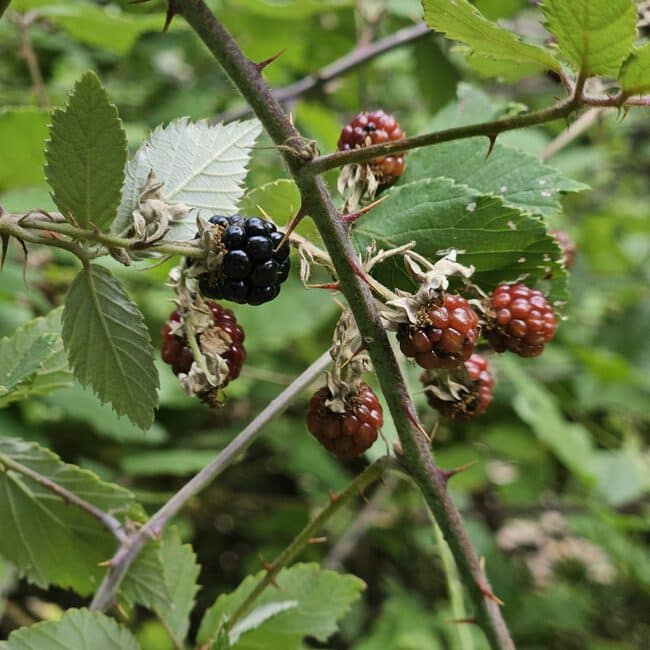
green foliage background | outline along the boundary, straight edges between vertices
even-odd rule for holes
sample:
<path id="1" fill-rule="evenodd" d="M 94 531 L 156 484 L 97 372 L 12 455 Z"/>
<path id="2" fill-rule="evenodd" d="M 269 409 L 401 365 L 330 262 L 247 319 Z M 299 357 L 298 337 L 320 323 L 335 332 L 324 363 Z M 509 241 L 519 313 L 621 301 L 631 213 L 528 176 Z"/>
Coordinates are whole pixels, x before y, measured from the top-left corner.
<path id="1" fill-rule="evenodd" d="M 564 197 L 564 214 L 548 209 L 549 224 L 567 230 L 578 243 L 580 257 L 569 279 L 569 301 L 556 340 L 539 360 L 495 359 L 498 385 L 495 401 L 485 417 L 467 426 L 438 421 L 433 449 L 442 467 L 477 461 L 451 484 L 478 551 L 482 556 L 520 648 L 623 650 L 650 647 L 649 454 L 650 349 L 648 345 L 650 244 L 650 124 L 647 111 L 633 110 L 623 120 L 612 111 L 548 163 L 592 190 Z M 154 126 L 178 117 L 209 118 L 242 105 L 230 83 L 190 30 L 178 19 L 163 36 L 163 4 L 17 0 L 11 10 L 24 12 L 37 8 L 43 15 L 28 30 L 46 82 L 42 93 L 35 93 L 24 61 L 19 57 L 20 37 L 6 15 L 0 22 L 0 204 L 9 210 L 54 209 L 43 175 L 47 109 L 39 104 L 62 105 L 72 84 L 89 68 L 96 70 L 123 119 L 132 151 Z M 242 377 L 228 388 L 226 408 L 213 412 L 182 394 L 170 369 L 159 362 L 161 407 L 154 425 L 144 434 L 77 384 L 6 406 L 0 413 L 0 434 L 45 444 L 64 459 L 127 487 L 147 509 L 154 509 L 215 454 L 249 419 L 328 346 L 337 310 L 327 293 L 303 290 L 295 273 L 277 301 L 262 308 L 237 307 L 237 317 L 246 329 L 248 359 Z M 363 464 L 334 461 L 308 434 L 303 423 L 305 402 L 297 401 L 285 415 L 269 424 L 261 441 L 185 510 L 177 522 L 183 539 L 192 543 L 200 562 L 198 613 L 259 569 L 259 557 L 271 558 L 287 544 L 329 494 L 343 487 Z M 367 589 L 326 647 L 360 650 L 483 647 L 480 633 L 453 624 L 441 553 L 415 488 L 403 481 L 386 493 L 366 532 L 343 559 L 343 568 L 365 580 Z M 456 97 L 466 121 L 484 120 L 520 102 L 536 108 L 550 103 L 563 89 L 543 73 L 508 87 L 480 77 L 481 64 L 437 36 L 388 54 L 291 105 L 297 126 L 325 152 L 333 151 L 342 122 L 361 109 L 381 107 L 395 114 L 409 135 L 449 125 L 457 114 Z M 214 0 L 209 3 L 254 61 L 287 50 L 264 74 L 277 87 L 292 82 L 350 51 L 367 27 L 355 7 L 374 20 L 377 36 L 388 34 L 422 17 L 416 0 Z M 571 534 L 601 546 L 615 572 L 610 582 L 595 584 L 581 566 L 562 566 L 547 585 L 535 587 L 522 555 L 506 553 L 495 544 L 495 532 L 514 518 L 537 520 L 548 510 L 561 510 Z M 58 306 L 78 270 L 71 257 L 58 250 L 32 249 L 25 265 L 19 248 L 13 246 L 0 279 L 0 336 L 12 335 L 21 324 Z M 0 556 L 0 639 L 27 617 L 51 617 L 51 607 L 83 606 L 77 595 L 58 589 L 45 590 L 14 579 Z M 170 264 L 144 271 L 107 264 L 135 298 L 158 346 L 160 329 L 171 308 L 171 293 L 164 285 Z M 259 139 L 246 185 L 251 189 L 287 175 L 265 137 Z M 486 16 L 534 25 L 540 14 L 523 0 L 480 0 L 475 3 Z M 504 135 L 498 142 L 537 156 L 565 125 L 557 124 Z M 311 547 L 301 560 L 322 562 L 365 505 L 361 499 L 331 522 L 326 544 Z M 144 649 L 174 648 L 165 628 L 138 609 L 132 615 L 136 636 Z M 414 396 L 428 427 L 435 424 L 422 395 Z M 412 180 L 418 180 L 417 153 L 410 155 Z M 417 369 L 405 367 L 417 391 Z M 198 629 L 198 614 L 192 618 L 192 634 Z"/>

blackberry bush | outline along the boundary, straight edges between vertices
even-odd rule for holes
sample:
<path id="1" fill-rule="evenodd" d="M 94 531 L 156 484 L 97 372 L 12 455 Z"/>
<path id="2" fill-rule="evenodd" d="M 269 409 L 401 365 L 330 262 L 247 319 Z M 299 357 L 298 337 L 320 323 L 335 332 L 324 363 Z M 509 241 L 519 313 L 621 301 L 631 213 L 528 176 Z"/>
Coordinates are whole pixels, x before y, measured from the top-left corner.
<path id="1" fill-rule="evenodd" d="M 279 294 L 281 284 L 286 281 L 290 268 L 290 249 L 288 241 L 281 244 L 284 236 L 270 221 L 257 217 L 244 217 L 236 215 L 230 217 L 214 216 L 209 221 L 218 229 L 214 239 L 223 256 L 219 267 L 198 276 L 199 289 L 203 296 L 216 299 L 223 299 L 242 304 L 259 305 L 272 300 Z"/>
<path id="2" fill-rule="evenodd" d="M 466 299 L 458 295 L 445 293 L 418 311 L 418 321 L 416 325 L 404 323 L 398 327 L 397 335 L 401 350 L 405 356 L 412 358 L 422 367 L 429 370 L 440 368 L 454 368 L 469 358 L 473 351 L 479 335 L 479 319 Z"/>
<path id="3" fill-rule="evenodd" d="M 545 345 L 553 339 L 557 328 L 557 322 L 554 310 L 549 304 L 541 291 L 532 289 L 522 284 L 509 285 L 504 284 L 497 287 L 489 300 L 487 311 L 488 316 L 486 337 L 491 347 L 499 353 L 509 350 L 523 357 L 532 357 L 540 355 Z"/>
<path id="4" fill-rule="evenodd" d="M 342 130 L 338 142 L 338 149 L 343 151 L 404 139 L 404 133 L 395 118 L 381 110 L 369 112 L 363 112 L 354 117 Z M 405 153 L 400 153 L 395 155 L 381 156 L 370 160 L 370 167 L 381 189 L 390 186 L 405 172 Z"/>
<path id="5" fill-rule="evenodd" d="M 377 438 L 378 432 L 383 423 L 383 411 L 375 393 L 367 384 L 361 382 L 356 393 L 348 397 L 344 414 L 331 411 L 326 403 L 332 396 L 329 388 L 323 387 L 310 398 L 307 419 L 308 430 L 329 451 L 341 459 L 355 458 L 370 448 Z"/>

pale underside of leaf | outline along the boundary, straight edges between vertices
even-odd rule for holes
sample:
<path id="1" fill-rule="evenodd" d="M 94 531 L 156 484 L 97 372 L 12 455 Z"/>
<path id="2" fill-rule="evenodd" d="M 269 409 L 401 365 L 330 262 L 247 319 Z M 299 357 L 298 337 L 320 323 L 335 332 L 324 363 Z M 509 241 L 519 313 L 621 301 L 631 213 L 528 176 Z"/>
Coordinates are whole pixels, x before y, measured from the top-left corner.
<path id="1" fill-rule="evenodd" d="M 262 127 L 257 120 L 210 125 L 205 120 L 194 123 L 187 118 L 178 118 L 165 127 L 158 127 L 143 144 L 127 166 L 121 201 L 114 230 L 120 232 L 130 225 L 133 211 L 137 205 L 140 193 L 149 172 L 153 170 L 158 180 L 164 183 L 162 191 L 165 200 L 173 204 L 183 204 L 195 210 L 181 221 L 173 224 L 173 237 L 181 239 L 191 239 L 196 231 L 195 220 L 197 213 L 207 217 L 216 213 L 230 215 L 235 211 L 243 192 L 243 184 L 252 147 Z"/>
<path id="2" fill-rule="evenodd" d="M 141 313 L 120 284 L 104 267 L 94 265 L 79 272 L 68 292 L 63 315 L 63 339 L 75 377 L 83 385 L 90 385 L 102 402 L 109 401 L 118 415 L 126 415 L 135 424 L 145 430 L 151 426 L 157 404 L 158 375 L 154 363 L 154 355 L 149 334 Z"/>

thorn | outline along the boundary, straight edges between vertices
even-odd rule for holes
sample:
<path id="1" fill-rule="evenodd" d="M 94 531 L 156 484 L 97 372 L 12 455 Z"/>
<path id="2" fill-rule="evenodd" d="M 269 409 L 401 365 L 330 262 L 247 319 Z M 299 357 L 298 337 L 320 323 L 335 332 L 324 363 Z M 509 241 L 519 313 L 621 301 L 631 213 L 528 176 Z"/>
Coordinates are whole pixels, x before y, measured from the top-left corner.
<path id="1" fill-rule="evenodd" d="M 478 621 L 474 618 L 470 617 L 465 618 L 451 619 L 448 621 L 449 623 L 460 624 L 474 624 L 478 625 Z"/>
<path id="2" fill-rule="evenodd" d="M 403 456 L 403 449 L 401 444 L 399 440 L 395 440 L 393 444 L 393 450 L 396 456 Z"/>
<path id="3" fill-rule="evenodd" d="M 367 504 L 369 504 L 369 501 L 364 492 L 363 489 L 359 489 L 358 492 L 359 497 Z"/>
<path id="4" fill-rule="evenodd" d="M 366 275 L 364 270 L 359 266 L 356 260 L 350 258 L 349 262 L 350 266 L 355 274 L 365 282 L 367 283 Z"/>
<path id="5" fill-rule="evenodd" d="M 485 556 L 480 556 L 479 561 L 479 565 L 482 571 L 485 572 L 486 561 Z"/>
<path id="6" fill-rule="evenodd" d="M 310 544 L 317 544 L 326 543 L 327 541 L 327 537 L 315 537 L 311 538 L 308 538 L 307 542 Z"/>
<path id="7" fill-rule="evenodd" d="M 262 564 L 265 570 L 269 573 L 273 571 L 275 567 L 273 563 L 266 562 L 263 558 L 260 558 L 262 562 Z"/>
<path id="8" fill-rule="evenodd" d="M 129 621 L 129 617 L 128 613 L 124 607 L 121 603 L 117 602 L 115 606 L 118 611 L 118 613 L 122 616 L 125 621 Z"/>
<path id="9" fill-rule="evenodd" d="M 165 22 L 162 29 L 162 33 L 167 33 L 174 16 L 176 15 L 177 11 L 176 12 L 175 0 L 168 0 L 168 6 L 165 19 Z"/>
<path id="10" fill-rule="evenodd" d="M 330 503 L 333 504 L 337 502 L 339 498 L 340 497 L 330 490 L 328 490 L 328 495 Z"/>
<path id="11" fill-rule="evenodd" d="M 361 344 L 345 362 L 341 365 L 341 369 L 345 368 L 359 353 L 365 349 L 365 344 Z"/>
<path id="12" fill-rule="evenodd" d="M 354 212 L 346 214 L 340 216 L 340 220 L 347 223 L 352 223 L 388 198 L 387 194 L 382 197 L 378 199 L 370 204 Z"/>
<path id="13" fill-rule="evenodd" d="M 272 63 L 282 55 L 286 52 L 286 48 L 284 48 L 271 57 L 259 62 L 253 63 L 260 73 L 270 64 Z"/>
<path id="14" fill-rule="evenodd" d="M 423 434 L 426 439 L 430 442 L 432 442 L 423 426 L 420 422 L 416 413 L 414 412 L 412 404 L 409 402 L 405 409 L 408 418 L 416 429 Z"/>
<path id="15" fill-rule="evenodd" d="M 282 239 L 276 248 L 276 251 L 283 246 L 290 236 L 306 215 L 305 211 L 302 205 L 298 211 L 288 224 L 287 229 Z"/>
<path id="16" fill-rule="evenodd" d="M 113 560 L 111 559 L 109 559 L 102 562 L 98 563 L 98 566 L 103 567 L 111 567 L 113 564 Z"/>
<path id="17" fill-rule="evenodd" d="M 493 593 L 488 587 L 484 585 L 478 584 L 478 588 L 485 597 L 494 602 L 500 606 L 504 606 L 504 602 Z"/>
<path id="18" fill-rule="evenodd" d="M 318 284 L 310 284 L 305 286 L 311 289 L 313 288 L 318 289 L 326 289 L 338 291 L 340 290 L 340 283 L 338 280 L 337 282 Z"/>
<path id="19" fill-rule="evenodd" d="M 52 215 L 47 211 L 43 209 L 37 208 L 31 210 L 25 214 L 18 220 L 17 225 L 21 226 L 24 221 L 31 216 L 35 214 L 43 215 L 44 216 L 53 222 L 56 221 Z"/>
<path id="20" fill-rule="evenodd" d="M 449 470 L 440 470 L 441 473 L 445 481 L 449 481 L 452 477 L 464 471 L 477 464 L 478 460 L 474 460 Z"/>
<path id="21" fill-rule="evenodd" d="M 486 156 L 486 160 L 488 159 L 494 148 L 498 135 L 499 134 L 491 134 L 487 136 L 489 139 L 489 145 L 488 150 Z"/>

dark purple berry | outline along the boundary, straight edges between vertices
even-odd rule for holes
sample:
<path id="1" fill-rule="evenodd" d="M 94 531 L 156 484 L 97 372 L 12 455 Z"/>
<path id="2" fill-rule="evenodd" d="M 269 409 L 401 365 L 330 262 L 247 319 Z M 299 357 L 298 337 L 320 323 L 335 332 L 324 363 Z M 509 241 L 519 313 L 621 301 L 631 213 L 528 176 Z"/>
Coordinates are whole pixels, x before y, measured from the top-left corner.
<path id="1" fill-rule="evenodd" d="M 224 216 L 220 215 L 214 215 L 209 219 L 209 223 L 220 226 L 225 228 L 228 227 L 229 223 L 228 218 Z"/>
<path id="2" fill-rule="evenodd" d="M 270 238 L 267 236 L 251 236 L 246 242 L 245 249 L 252 261 L 257 262 L 263 262 L 270 259 L 273 255 L 273 245 Z"/>
<path id="3" fill-rule="evenodd" d="M 245 303 L 247 299 L 249 291 L 247 283 L 242 280 L 233 280 L 229 279 L 224 281 L 222 285 L 223 293 L 223 297 L 228 300 L 239 303 Z"/>
<path id="4" fill-rule="evenodd" d="M 277 295 L 279 291 L 279 287 L 273 284 L 261 287 L 252 287 L 248 295 L 248 303 L 252 305 L 258 305 L 273 300 Z"/>
<path id="5" fill-rule="evenodd" d="M 261 219 L 257 217 L 250 217 L 246 223 L 246 233 L 249 238 L 256 235 L 262 235 L 264 236 L 268 234 L 268 232 L 265 226 L 265 222 Z"/>
<path id="6" fill-rule="evenodd" d="M 246 240 L 246 233 L 243 226 L 235 225 L 230 225 L 225 231 L 222 238 L 222 242 L 229 250 L 240 249 L 244 244 Z"/>
<path id="7" fill-rule="evenodd" d="M 273 259 L 271 259 L 254 267 L 250 275 L 249 282 L 252 287 L 262 287 L 266 285 L 270 285 L 275 284 L 279 268 L 278 262 Z"/>
<path id="8" fill-rule="evenodd" d="M 251 271 L 251 263 L 247 254 L 242 250 L 236 249 L 228 252 L 223 258 L 222 269 L 223 273 L 229 278 L 237 280 L 243 280 L 248 276 Z"/>

